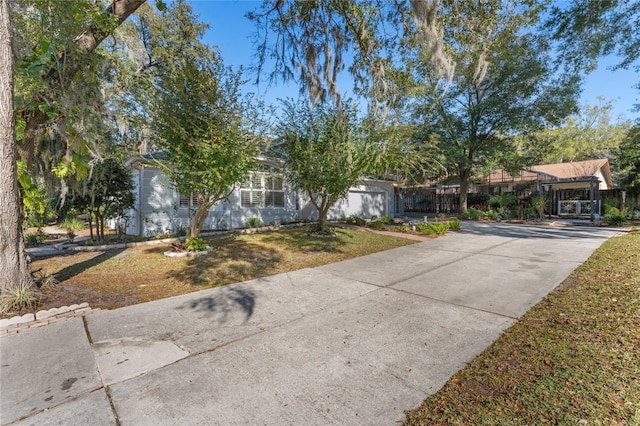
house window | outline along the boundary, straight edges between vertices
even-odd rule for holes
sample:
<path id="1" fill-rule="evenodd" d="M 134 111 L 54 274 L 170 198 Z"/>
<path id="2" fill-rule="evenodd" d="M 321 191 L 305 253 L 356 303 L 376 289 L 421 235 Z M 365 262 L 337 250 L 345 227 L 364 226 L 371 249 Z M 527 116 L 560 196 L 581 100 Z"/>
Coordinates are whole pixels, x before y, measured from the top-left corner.
<path id="1" fill-rule="evenodd" d="M 242 207 L 285 207 L 284 186 L 284 181 L 282 176 L 258 173 L 253 173 L 245 183 L 241 187 L 240 194 Z"/>
<path id="2" fill-rule="evenodd" d="M 187 195 L 179 194 L 179 208 L 188 208 L 188 204 L 189 196 Z M 198 201 L 197 197 L 193 194 L 191 194 L 191 204 L 192 208 L 197 207 L 198 203 Z"/>

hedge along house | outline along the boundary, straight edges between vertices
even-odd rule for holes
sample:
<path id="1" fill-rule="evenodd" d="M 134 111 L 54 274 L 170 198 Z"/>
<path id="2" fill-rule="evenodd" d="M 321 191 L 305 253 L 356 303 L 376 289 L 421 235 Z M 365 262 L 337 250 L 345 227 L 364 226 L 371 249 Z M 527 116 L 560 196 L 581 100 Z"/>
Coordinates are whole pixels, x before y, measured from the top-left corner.
<path id="1" fill-rule="evenodd" d="M 244 228 L 251 219 L 256 218 L 263 224 L 282 224 L 298 220 L 317 220 L 318 215 L 317 211 L 306 195 L 295 190 L 287 183 L 283 170 L 285 166 L 284 161 L 271 157 L 261 156 L 256 158 L 257 170 L 250 172 L 245 181 L 238 185 L 227 199 L 217 203 L 211 208 L 202 231 Z M 133 235 L 152 236 L 167 233 L 175 233 L 180 229 L 186 227 L 190 194 L 179 194 L 163 171 L 162 167 L 152 154 L 131 158 L 125 165 L 131 168 L 135 187 L 136 204 L 134 209 L 129 212 L 127 222 L 123 227 L 126 233 Z M 329 212 L 328 219 L 337 219 L 355 215 L 367 218 L 385 215 L 393 218 L 394 206 L 398 201 L 394 195 L 394 182 L 364 179 L 360 185 L 351 189 L 345 198 L 337 202 Z"/>

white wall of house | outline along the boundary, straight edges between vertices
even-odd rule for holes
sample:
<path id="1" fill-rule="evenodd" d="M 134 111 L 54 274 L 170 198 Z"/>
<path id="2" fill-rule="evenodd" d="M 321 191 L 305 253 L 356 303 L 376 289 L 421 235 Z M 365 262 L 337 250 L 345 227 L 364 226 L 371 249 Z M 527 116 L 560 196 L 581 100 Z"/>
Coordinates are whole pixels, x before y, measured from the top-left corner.
<path id="1" fill-rule="evenodd" d="M 151 236 L 166 233 L 174 233 L 181 227 L 186 228 L 188 208 L 186 204 L 187 198 L 180 196 L 160 169 L 140 164 L 134 171 L 133 176 L 136 186 L 136 208 L 128 213 L 130 217 L 127 233 L 136 235 Z M 237 188 L 228 199 L 217 203 L 212 207 L 202 230 L 220 230 L 246 227 L 248 221 L 253 218 L 258 218 L 264 224 L 271 224 L 278 220 L 283 224 L 297 219 L 299 215 L 297 207 L 297 193 L 291 190 L 286 185 L 282 185 L 280 191 L 269 191 L 256 185 L 248 188 Z M 254 202 L 249 206 L 243 204 L 242 196 L 245 192 L 245 203 L 252 198 L 247 196 L 247 192 L 252 192 Z M 272 203 L 277 202 L 278 206 L 265 206 L 266 200 Z M 262 177 L 253 181 L 262 183 L 267 181 Z M 273 192 L 281 193 L 275 202 Z"/>
<path id="2" fill-rule="evenodd" d="M 605 190 L 612 189 L 611 187 L 610 189 L 604 176 L 604 175 L 601 170 L 598 170 L 594 175 L 599 181 L 599 189 L 601 190 Z"/>
<path id="3" fill-rule="evenodd" d="M 285 223 L 301 219 L 315 221 L 318 217 L 317 209 L 303 195 L 289 187 L 277 172 L 252 172 L 246 183 L 235 189 L 227 200 L 221 201 L 212 206 L 202 230 L 221 230 L 246 227 L 249 220 L 257 217 L 262 224 Z M 141 162 L 131 164 L 136 198 L 136 207 L 129 212 L 126 224 L 126 234 L 152 236 L 167 233 L 174 233 L 181 228 L 186 228 L 188 198 L 178 194 L 160 168 Z M 391 181 L 365 180 L 363 183 L 351 189 L 346 197 L 335 204 L 328 214 L 329 219 L 339 219 L 354 215 L 366 218 L 386 216 L 393 217 L 395 209 L 394 187 Z"/>
<path id="4" fill-rule="evenodd" d="M 363 218 L 380 217 L 385 215 L 389 217 L 394 217 L 394 187 L 391 181 L 368 180 L 364 180 L 364 182 L 350 189 L 346 197 L 338 201 L 328 212 L 328 219 L 340 219 L 355 215 Z M 303 198 L 301 214 L 302 218 L 313 221 L 318 219 L 318 213 L 315 207 L 307 200 Z"/>

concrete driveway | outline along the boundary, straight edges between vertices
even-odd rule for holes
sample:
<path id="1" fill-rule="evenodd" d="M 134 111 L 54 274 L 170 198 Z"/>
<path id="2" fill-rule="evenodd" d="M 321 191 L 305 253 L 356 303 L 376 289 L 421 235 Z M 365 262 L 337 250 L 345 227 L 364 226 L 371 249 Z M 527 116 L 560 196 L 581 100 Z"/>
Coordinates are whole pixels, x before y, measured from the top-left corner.
<path id="1" fill-rule="evenodd" d="M 317 268 L 303 270 L 110 311 L 101 311 L 0 338 L 0 424 L 39 425 L 155 425 L 340 424 L 391 425 L 403 419 L 403 411 L 416 407 L 562 281 L 615 231 L 588 227 L 564 228 L 463 222 L 463 231 L 425 242 Z"/>

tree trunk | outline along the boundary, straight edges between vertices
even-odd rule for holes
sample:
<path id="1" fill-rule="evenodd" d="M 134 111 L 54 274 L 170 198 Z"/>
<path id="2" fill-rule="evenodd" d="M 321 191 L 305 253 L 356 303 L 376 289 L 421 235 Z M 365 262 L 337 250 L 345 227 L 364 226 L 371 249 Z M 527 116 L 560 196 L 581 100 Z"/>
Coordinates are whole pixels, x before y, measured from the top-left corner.
<path id="1" fill-rule="evenodd" d="M 12 52 L 12 26 L 10 21 L 9 0 L 0 0 L 0 171 L 0 237 L 0 291 L 9 290 L 19 285 L 29 286 L 33 283 L 25 250 L 25 245 L 22 230 L 21 204 L 19 198 L 17 174 L 17 149 L 15 129 L 14 94 L 14 58 Z"/>
<path id="2" fill-rule="evenodd" d="M 464 212 L 467 208 L 467 201 L 468 187 L 470 175 L 470 170 L 466 169 L 467 170 L 463 170 L 459 173 L 460 187 L 460 213 Z"/>
<path id="3" fill-rule="evenodd" d="M 93 214 L 92 214 L 91 210 L 87 210 L 88 212 L 88 219 L 90 231 L 90 237 L 92 241 L 95 241 L 93 230 L 93 222 L 92 218 Z"/>
<path id="4" fill-rule="evenodd" d="M 192 195 L 190 192 L 187 202 L 187 207 L 186 228 L 186 237 L 190 237 L 193 235 L 192 226 L 192 220 L 191 216 L 192 208 Z"/>
<path id="5" fill-rule="evenodd" d="M 198 208 L 197 208 L 193 218 L 190 236 L 195 238 L 199 236 L 205 221 L 208 216 L 211 205 L 205 204 L 203 205 L 198 205 Z"/>

